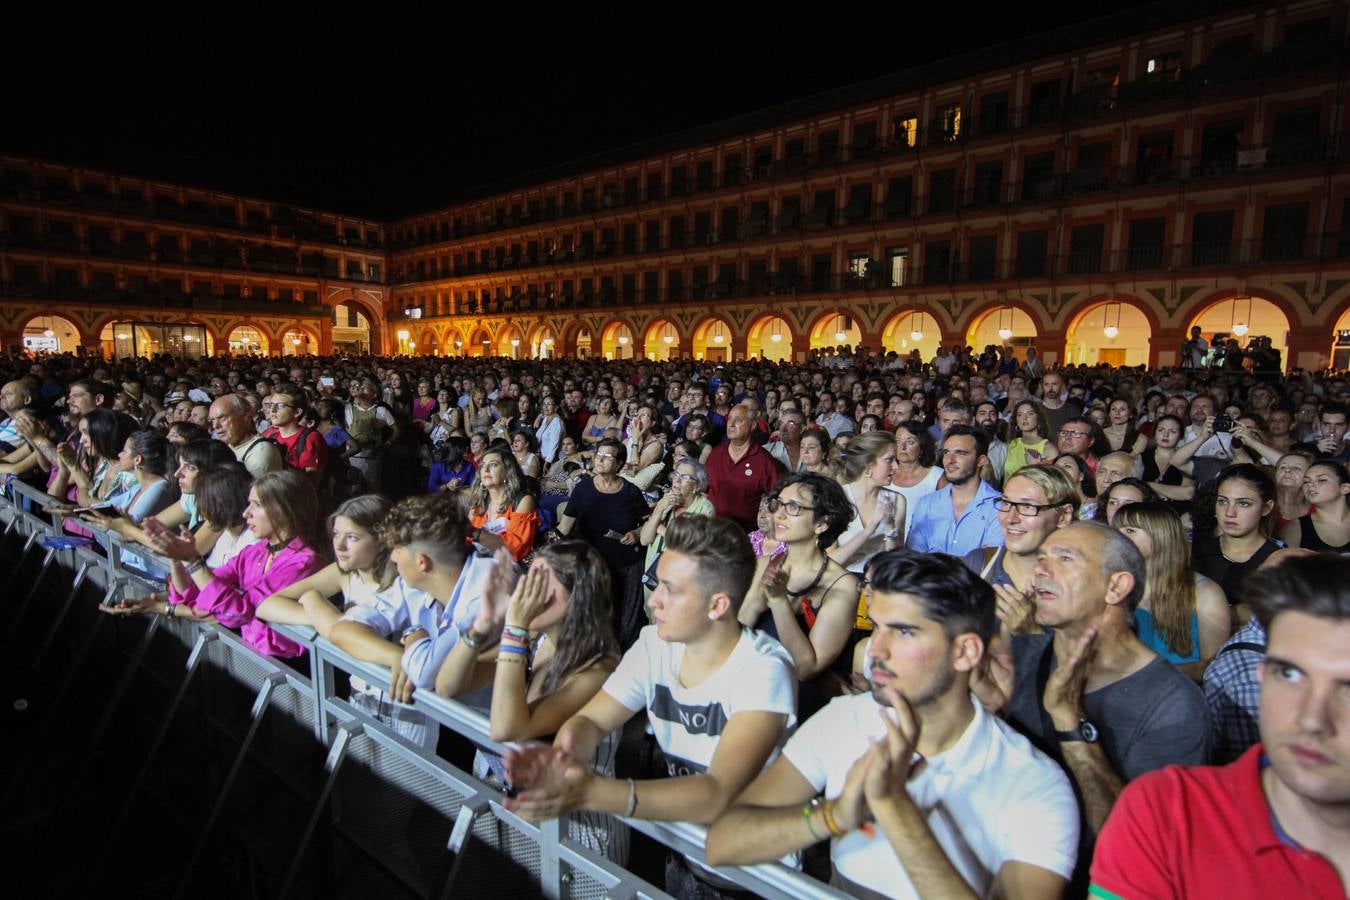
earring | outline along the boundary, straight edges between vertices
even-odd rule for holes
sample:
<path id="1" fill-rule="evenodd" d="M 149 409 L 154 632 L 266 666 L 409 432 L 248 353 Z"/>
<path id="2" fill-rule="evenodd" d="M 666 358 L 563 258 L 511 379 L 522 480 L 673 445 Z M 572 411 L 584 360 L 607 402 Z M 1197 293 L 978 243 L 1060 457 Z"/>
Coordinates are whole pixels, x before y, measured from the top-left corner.
<path id="1" fill-rule="evenodd" d="M 717 614 L 713 611 L 708 612 L 708 619 L 711 621 L 716 621 L 718 618 Z"/>

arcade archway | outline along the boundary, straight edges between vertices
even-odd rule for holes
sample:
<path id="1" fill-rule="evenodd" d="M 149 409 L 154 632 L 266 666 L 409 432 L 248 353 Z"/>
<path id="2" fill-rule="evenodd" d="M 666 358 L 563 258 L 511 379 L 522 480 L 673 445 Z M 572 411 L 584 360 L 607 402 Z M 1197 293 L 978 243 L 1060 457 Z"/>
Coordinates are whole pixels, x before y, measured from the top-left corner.
<path id="1" fill-rule="evenodd" d="M 978 354 L 987 346 L 1009 346 L 1018 360 L 1025 360 L 1027 347 L 1035 347 L 1038 331 L 1035 323 L 1027 313 L 1015 306 L 1001 306 L 988 310 L 975 319 L 967 329 L 966 342 Z"/>
<path id="2" fill-rule="evenodd" d="M 1113 300 L 1092 305 L 1074 316 L 1067 330 L 1065 363 L 1095 365 L 1103 363 L 1115 366 L 1140 366 L 1148 364 L 1152 329 L 1147 316 L 1136 306 L 1128 302 Z"/>
<path id="3" fill-rule="evenodd" d="M 695 359 L 700 360 L 727 362 L 732 359 L 733 334 L 730 325 L 726 320 L 714 317 L 706 320 L 696 327 L 692 336 L 692 348 Z"/>
<path id="4" fill-rule="evenodd" d="M 605 359 L 632 359 L 635 353 L 634 336 L 631 328 L 623 322 L 613 322 L 606 326 L 602 336 L 602 354 Z"/>
<path id="5" fill-rule="evenodd" d="M 587 359 L 592 357 L 593 353 L 593 341 L 591 332 L 588 328 L 582 327 L 577 334 L 575 348 L 575 356 L 579 359 Z"/>
<path id="6" fill-rule="evenodd" d="M 370 321 L 362 311 L 354 304 L 339 304 L 333 308 L 333 323 L 332 334 L 333 348 L 335 352 L 366 353 L 371 351 L 372 343 L 372 334 Z"/>
<path id="7" fill-rule="evenodd" d="M 672 322 L 665 319 L 658 319 L 647 328 L 644 340 L 644 351 L 647 359 L 658 361 L 667 361 L 678 357 L 680 346 L 680 339 L 678 331 Z"/>
<path id="8" fill-rule="evenodd" d="M 933 314 L 924 311 L 908 310 L 892 316 L 883 329 L 882 344 L 885 351 L 893 351 L 903 358 L 908 358 L 916 350 L 924 363 L 930 361 L 936 356 L 943 337 Z"/>
<path id="9" fill-rule="evenodd" d="M 854 317 L 847 313 L 834 312 L 817 319 L 810 332 L 810 349 L 820 349 L 845 345 L 853 347 L 861 343 L 863 334 Z"/>
<path id="10" fill-rule="evenodd" d="M 1215 335 L 1235 338 L 1244 349 L 1258 337 L 1270 337 L 1272 347 L 1280 352 L 1281 360 L 1288 366 L 1288 335 L 1291 327 L 1288 318 L 1278 305 L 1261 298 L 1249 296 L 1235 296 L 1214 302 L 1198 312 L 1186 325 L 1185 332 L 1189 335 L 1191 327 L 1199 325 L 1203 335 L 1213 347 Z"/>
<path id="11" fill-rule="evenodd" d="M 531 336 L 529 344 L 531 356 L 538 359 L 555 358 L 557 354 L 557 340 L 551 327 L 545 325 L 535 329 Z"/>
<path id="12" fill-rule="evenodd" d="M 100 334 L 103 355 L 108 358 L 147 357 L 166 352 L 192 360 L 215 354 L 214 337 L 203 325 L 187 323 L 114 322 L 104 326 Z"/>
<path id="13" fill-rule="evenodd" d="M 306 329 L 300 328 L 291 328 L 286 331 L 282 338 L 282 356 L 300 356 L 317 355 L 319 343 L 318 338 Z"/>
<path id="14" fill-rule="evenodd" d="M 236 327 L 226 336 L 230 354 L 241 355 L 247 354 L 260 355 L 267 355 L 269 351 L 269 342 L 267 336 L 259 329 L 253 326 L 246 325 Z"/>
<path id="15" fill-rule="evenodd" d="M 790 325 L 784 318 L 774 315 L 769 315 L 758 320 L 750 328 L 747 338 L 747 356 L 752 359 L 761 359 L 779 362 L 791 362 L 793 357 L 793 333 Z"/>
<path id="16" fill-rule="evenodd" d="M 489 355 L 491 346 L 491 338 L 485 329 L 477 328 L 473 333 L 465 349 L 468 356 L 479 357 Z"/>
<path id="17" fill-rule="evenodd" d="M 499 332 L 496 344 L 496 355 L 517 359 L 521 358 L 523 351 L 524 340 L 519 328 L 513 325 L 506 325 Z"/>
<path id="18" fill-rule="evenodd" d="M 22 329 L 22 341 L 24 349 L 34 353 L 45 352 L 73 353 L 80 345 L 80 335 L 77 327 L 69 320 L 57 315 L 43 315 L 32 318 Z"/>

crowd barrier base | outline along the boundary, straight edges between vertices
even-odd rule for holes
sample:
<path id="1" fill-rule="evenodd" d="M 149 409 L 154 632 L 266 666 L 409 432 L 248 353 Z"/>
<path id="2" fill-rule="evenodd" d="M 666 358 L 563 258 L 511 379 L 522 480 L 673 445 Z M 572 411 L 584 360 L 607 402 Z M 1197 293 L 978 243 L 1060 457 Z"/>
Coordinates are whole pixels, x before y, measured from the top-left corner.
<path id="1" fill-rule="evenodd" d="M 388 670 L 355 659 L 308 628 L 278 625 L 276 629 L 308 648 L 301 672 L 278 660 L 260 656 L 231 631 L 217 625 L 144 616 L 109 697 L 77 756 L 76 767 L 53 811 L 59 814 L 112 728 L 133 679 L 141 672 L 163 681 L 169 696 L 138 767 L 124 785 L 111 833 L 119 833 L 153 768 L 165 764 L 160 752 L 189 695 L 223 679 L 252 700 L 229 765 L 201 822 L 195 827 L 171 896 L 187 896 L 206 859 L 213 834 L 247 761 L 269 760 L 260 738 L 269 717 L 288 721 L 322 756 L 319 770 L 303 773 L 317 782 L 302 828 L 295 835 L 276 897 L 292 896 L 302 876 L 302 864 L 320 832 L 337 831 L 415 894 L 426 897 L 477 896 L 511 889 L 510 874 L 468 863 L 480 844 L 505 856 L 526 873 L 541 895 L 551 898 L 662 898 L 667 894 L 569 837 L 565 820 L 530 823 L 504 808 L 501 793 L 450 762 L 411 743 L 340 695 L 339 683 L 355 674 L 375 687 L 388 688 Z M 137 545 L 131 550 L 114 534 L 99 535 L 105 546 L 66 546 L 59 518 L 36 513 L 50 498 L 13 480 L 0 498 L 0 552 L 11 564 L 0 598 L 8 608 L 9 638 L 26 629 L 33 670 L 47 664 L 58 635 L 72 624 L 85 603 L 109 604 L 164 589 L 126 556 L 168 570 L 170 565 Z M 83 615 L 84 634 L 73 637 L 60 680 L 29 747 L 0 796 L 0 808 L 7 807 L 32 771 L 65 702 L 80 688 L 82 667 L 108 616 Z M 742 888 L 765 898 L 835 898 L 847 896 L 809 876 L 777 864 L 715 870 Z M 415 709 L 484 750 L 501 754 L 503 747 L 490 739 L 486 717 L 470 707 L 419 689 L 412 700 Z M 702 861 L 703 827 L 624 818 L 629 826 L 674 851 Z M 83 878 L 84 895 L 107 892 L 99 877 L 108 862 L 109 841 L 95 852 Z M 184 657 L 167 678 L 146 664 L 151 647 L 175 646 Z M 426 855 L 410 851 L 412 843 L 430 844 L 439 863 L 427 872 Z M 242 710 L 211 710 L 221 716 Z"/>

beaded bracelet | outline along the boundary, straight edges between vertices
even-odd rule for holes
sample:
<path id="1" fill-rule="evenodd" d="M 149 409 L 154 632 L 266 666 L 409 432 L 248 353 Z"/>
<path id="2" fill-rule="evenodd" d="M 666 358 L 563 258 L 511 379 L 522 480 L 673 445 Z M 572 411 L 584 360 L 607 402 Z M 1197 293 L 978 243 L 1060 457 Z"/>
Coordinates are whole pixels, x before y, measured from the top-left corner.
<path id="1" fill-rule="evenodd" d="M 816 843 L 824 840 L 815 830 L 812 821 L 812 817 L 815 810 L 819 804 L 819 799 L 817 798 L 804 804 L 802 810 L 802 814 L 809 832 Z"/>

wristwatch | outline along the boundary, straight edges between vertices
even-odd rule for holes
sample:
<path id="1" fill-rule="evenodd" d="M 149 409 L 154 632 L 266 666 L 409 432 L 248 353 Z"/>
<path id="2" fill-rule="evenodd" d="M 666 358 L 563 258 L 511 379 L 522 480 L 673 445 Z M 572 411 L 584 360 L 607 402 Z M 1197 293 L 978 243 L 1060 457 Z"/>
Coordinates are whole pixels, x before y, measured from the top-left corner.
<path id="1" fill-rule="evenodd" d="M 1098 742 L 1100 735 L 1099 731 L 1093 723 L 1086 719 L 1081 719 L 1076 729 L 1067 731 L 1055 731 L 1056 738 L 1061 742 L 1085 742 L 1093 745 Z"/>

